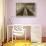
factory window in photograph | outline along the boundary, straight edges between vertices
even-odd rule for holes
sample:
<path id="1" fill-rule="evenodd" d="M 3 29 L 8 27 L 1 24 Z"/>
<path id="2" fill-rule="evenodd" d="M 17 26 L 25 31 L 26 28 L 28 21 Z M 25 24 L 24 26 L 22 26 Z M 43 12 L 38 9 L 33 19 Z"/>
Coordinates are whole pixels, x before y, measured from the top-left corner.
<path id="1" fill-rule="evenodd" d="M 16 3 L 16 16 L 35 16 L 35 3 Z"/>

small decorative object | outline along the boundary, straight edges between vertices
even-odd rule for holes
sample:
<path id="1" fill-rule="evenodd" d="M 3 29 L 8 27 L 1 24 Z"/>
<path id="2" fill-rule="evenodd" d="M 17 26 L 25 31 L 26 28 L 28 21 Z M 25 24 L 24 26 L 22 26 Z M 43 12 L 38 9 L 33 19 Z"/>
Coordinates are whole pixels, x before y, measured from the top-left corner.
<path id="1" fill-rule="evenodd" d="M 16 3 L 16 16 L 35 16 L 35 3 Z"/>

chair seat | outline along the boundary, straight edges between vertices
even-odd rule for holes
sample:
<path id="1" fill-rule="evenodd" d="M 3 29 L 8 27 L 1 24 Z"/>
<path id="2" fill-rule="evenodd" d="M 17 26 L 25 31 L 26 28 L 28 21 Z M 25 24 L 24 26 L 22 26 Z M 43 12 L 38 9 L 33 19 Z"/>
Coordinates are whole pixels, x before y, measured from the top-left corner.
<path id="1" fill-rule="evenodd" d="M 24 35 L 24 31 L 13 31 L 13 35 L 20 36 Z"/>

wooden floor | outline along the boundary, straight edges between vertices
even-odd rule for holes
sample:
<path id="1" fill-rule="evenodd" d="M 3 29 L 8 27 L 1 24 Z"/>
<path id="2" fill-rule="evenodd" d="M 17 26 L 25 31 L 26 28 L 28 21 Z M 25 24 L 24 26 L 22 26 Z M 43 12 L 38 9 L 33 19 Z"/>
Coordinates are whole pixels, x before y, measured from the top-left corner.
<path id="1" fill-rule="evenodd" d="M 2 46 L 31 46 L 31 42 L 29 41 L 20 40 L 16 40 L 16 41 L 11 42 L 13 41 L 11 41 L 7 43 L 6 43 Z"/>
<path id="2" fill-rule="evenodd" d="M 2 46 L 46 46 L 46 43 L 31 43 L 30 41 L 18 40 L 14 41 L 16 40 L 12 41 L 14 42 L 11 41 L 7 43 L 6 43 Z"/>

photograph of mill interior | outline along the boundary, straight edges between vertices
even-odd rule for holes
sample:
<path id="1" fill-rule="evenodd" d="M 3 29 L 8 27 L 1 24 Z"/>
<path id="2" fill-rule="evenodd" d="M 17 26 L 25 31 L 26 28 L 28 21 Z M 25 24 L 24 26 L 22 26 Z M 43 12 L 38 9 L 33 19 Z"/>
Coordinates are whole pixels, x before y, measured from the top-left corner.
<path id="1" fill-rule="evenodd" d="M 46 0 L 0 0 L 0 46 L 46 46 Z"/>

